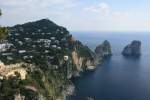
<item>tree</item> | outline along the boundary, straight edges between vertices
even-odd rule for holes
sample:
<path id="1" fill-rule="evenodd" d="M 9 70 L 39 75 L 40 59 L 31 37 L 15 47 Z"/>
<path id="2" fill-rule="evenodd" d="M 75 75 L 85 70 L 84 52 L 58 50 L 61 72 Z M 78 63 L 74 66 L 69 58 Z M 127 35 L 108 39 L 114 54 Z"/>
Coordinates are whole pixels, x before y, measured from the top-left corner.
<path id="1" fill-rule="evenodd" d="M 0 10 L 0 17 L 2 15 L 1 8 Z"/>
<path id="2" fill-rule="evenodd" d="M 1 27 L 0 25 L 0 40 L 3 40 L 7 38 L 8 33 L 8 29 L 5 27 Z M 0 17 L 2 14 L 2 12 L 0 8 Z"/>
<path id="3" fill-rule="evenodd" d="M 5 27 L 0 27 L 0 40 L 3 40 L 7 38 L 8 32 L 7 28 Z"/>

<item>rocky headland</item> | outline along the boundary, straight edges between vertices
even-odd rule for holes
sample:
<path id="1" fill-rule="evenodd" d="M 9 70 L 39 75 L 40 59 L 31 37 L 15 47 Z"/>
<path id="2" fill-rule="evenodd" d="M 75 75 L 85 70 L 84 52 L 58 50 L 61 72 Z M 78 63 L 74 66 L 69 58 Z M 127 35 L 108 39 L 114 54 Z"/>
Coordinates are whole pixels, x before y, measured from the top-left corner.
<path id="1" fill-rule="evenodd" d="M 15 64 L 18 65 L 21 63 L 27 63 L 27 64 L 18 66 L 17 72 L 12 70 L 10 70 L 9 78 L 4 78 L 7 74 L 0 73 L 0 99 L 3 98 L 3 100 L 23 100 L 18 98 L 23 98 L 26 100 L 66 100 L 66 96 L 72 94 L 74 88 L 73 84 L 70 79 L 80 73 L 81 71 L 88 70 L 95 68 L 95 61 L 94 54 L 88 47 L 84 45 L 79 41 L 74 38 L 68 31 L 66 28 L 62 27 L 47 19 L 43 19 L 34 22 L 30 22 L 20 25 L 16 25 L 12 27 L 8 27 L 9 31 L 8 35 L 4 42 L 1 42 L 0 47 L 0 59 L 4 64 L 0 64 L 0 71 L 3 70 L 1 65 L 8 65 L 10 66 Z M 22 75 L 19 69 L 22 68 L 26 73 L 23 79 L 21 79 Z M 28 64 L 34 65 L 29 67 Z"/>
<path id="2" fill-rule="evenodd" d="M 95 48 L 95 53 L 86 46 L 76 39 L 70 34 L 66 28 L 62 27 L 47 19 L 43 19 L 33 22 L 31 22 L 19 25 L 16 25 L 12 27 L 8 27 L 9 31 L 7 38 L 0 43 L 0 62 L 0 78 L 0 89 L 3 91 L 0 91 L 0 99 L 3 98 L 3 99 L 12 100 L 13 97 L 16 100 L 23 100 L 18 98 L 23 98 L 26 100 L 66 100 L 66 97 L 73 94 L 75 88 L 71 80 L 72 76 L 73 77 L 79 76 L 81 72 L 88 70 L 94 70 L 97 64 L 102 64 L 103 58 L 108 57 L 112 55 L 111 44 L 106 40 L 101 44 Z M 124 55 L 141 55 L 141 41 L 134 41 L 125 47 L 122 53 Z M 15 66 L 13 67 L 7 68 L 7 66 Z M 89 100 L 92 99 L 88 98 Z"/>

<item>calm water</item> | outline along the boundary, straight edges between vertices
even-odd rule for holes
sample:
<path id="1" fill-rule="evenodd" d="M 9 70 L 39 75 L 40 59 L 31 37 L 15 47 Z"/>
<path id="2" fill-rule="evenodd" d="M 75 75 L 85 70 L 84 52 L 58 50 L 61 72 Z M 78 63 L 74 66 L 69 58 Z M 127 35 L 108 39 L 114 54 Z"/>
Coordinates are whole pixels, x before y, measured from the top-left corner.
<path id="1" fill-rule="evenodd" d="M 99 44 L 106 39 L 109 40 L 112 45 L 113 55 L 111 58 L 105 60 L 102 65 L 98 65 L 96 71 L 88 73 L 84 73 L 84 74 L 81 78 L 76 79 L 74 83 L 77 88 L 76 96 L 71 98 L 70 100 L 84 100 L 86 96 L 87 97 L 91 97 L 95 99 L 93 100 L 150 100 L 150 45 L 150 36 L 146 33 L 137 34 L 133 33 L 132 35 L 128 33 L 127 34 L 123 33 L 119 33 L 115 34 L 113 33 L 109 33 L 83 32 L 72 32 L 73 35 L 78 39 L 88 46 L 93 49 Z M 133 40 L 136 40 L 134 39 L 142 41 L 142 56 L 139 58 L 126 58 L 121 55 L 121 52 L 125 45 L 129 43 Z"/>

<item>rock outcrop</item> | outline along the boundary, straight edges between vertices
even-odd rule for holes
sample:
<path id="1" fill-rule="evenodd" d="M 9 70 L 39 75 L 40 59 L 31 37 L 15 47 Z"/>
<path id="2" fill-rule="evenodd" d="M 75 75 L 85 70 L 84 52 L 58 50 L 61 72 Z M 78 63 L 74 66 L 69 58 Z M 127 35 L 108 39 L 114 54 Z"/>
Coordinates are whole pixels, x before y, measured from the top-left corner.
<path id="1" fill-rule="evenodd" d="M 95 69 L 95 63 L 94 58 L 88 58 L 80 56 L 76 51 L 73 51 L 72 54 L 73 61 L 76 67 L 78 72 L 85 70 L 83 69 L 90 70 Z"/>
<path id="2" fill-rule="evenodd" d="M 96 58 L 97 62 L 101 62 L 101 60 L 105 57 L 111 56 L 112 55 L 111 46 L 109 42 L 110 41 L 105 40 L 101 45 L 97 46 L 95 50 L 96 56 Z"/>
<path id="3" fill-rule="evenodd" d="M 127 45 L 123 50 L 122 53 L 124 56 L 140 56 L 141 54 L 141 42 L 136 40 L 135 40 L 133 41 L 132 42 L 132 43 Z"/>

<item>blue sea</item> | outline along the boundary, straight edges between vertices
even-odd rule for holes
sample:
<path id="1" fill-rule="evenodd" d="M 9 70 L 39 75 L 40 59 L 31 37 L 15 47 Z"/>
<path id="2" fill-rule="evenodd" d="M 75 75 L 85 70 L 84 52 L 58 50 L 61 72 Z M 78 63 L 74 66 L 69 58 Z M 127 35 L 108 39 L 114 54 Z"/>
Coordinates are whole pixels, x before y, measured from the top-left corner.
<path id="1" fill-rule="evenodd" d="M 105 60 L 101 65 L 97 65 L 97 69 L 93 72 L 86 72 L 79 78 L 75 78 L 74 83 L 76 87 L 76 95 L 70 98 L 69 100 L 85 100 L 86 97 L 91 97 L 95 100 L 150 100 L 150 32 L 120 32 L 71 32 L 76 39 L 79 40 L 93 50 L 94 50 L 97 45 L 101 44 L 104 40 L 108 40 L 111 44 L 113 53 L 112 57 Z M 142 43 L 142 53 L 141 57 L 122 57 L 121 53 L 124 47 L 132 41 L 133 40 L 140 40 Z"/>

